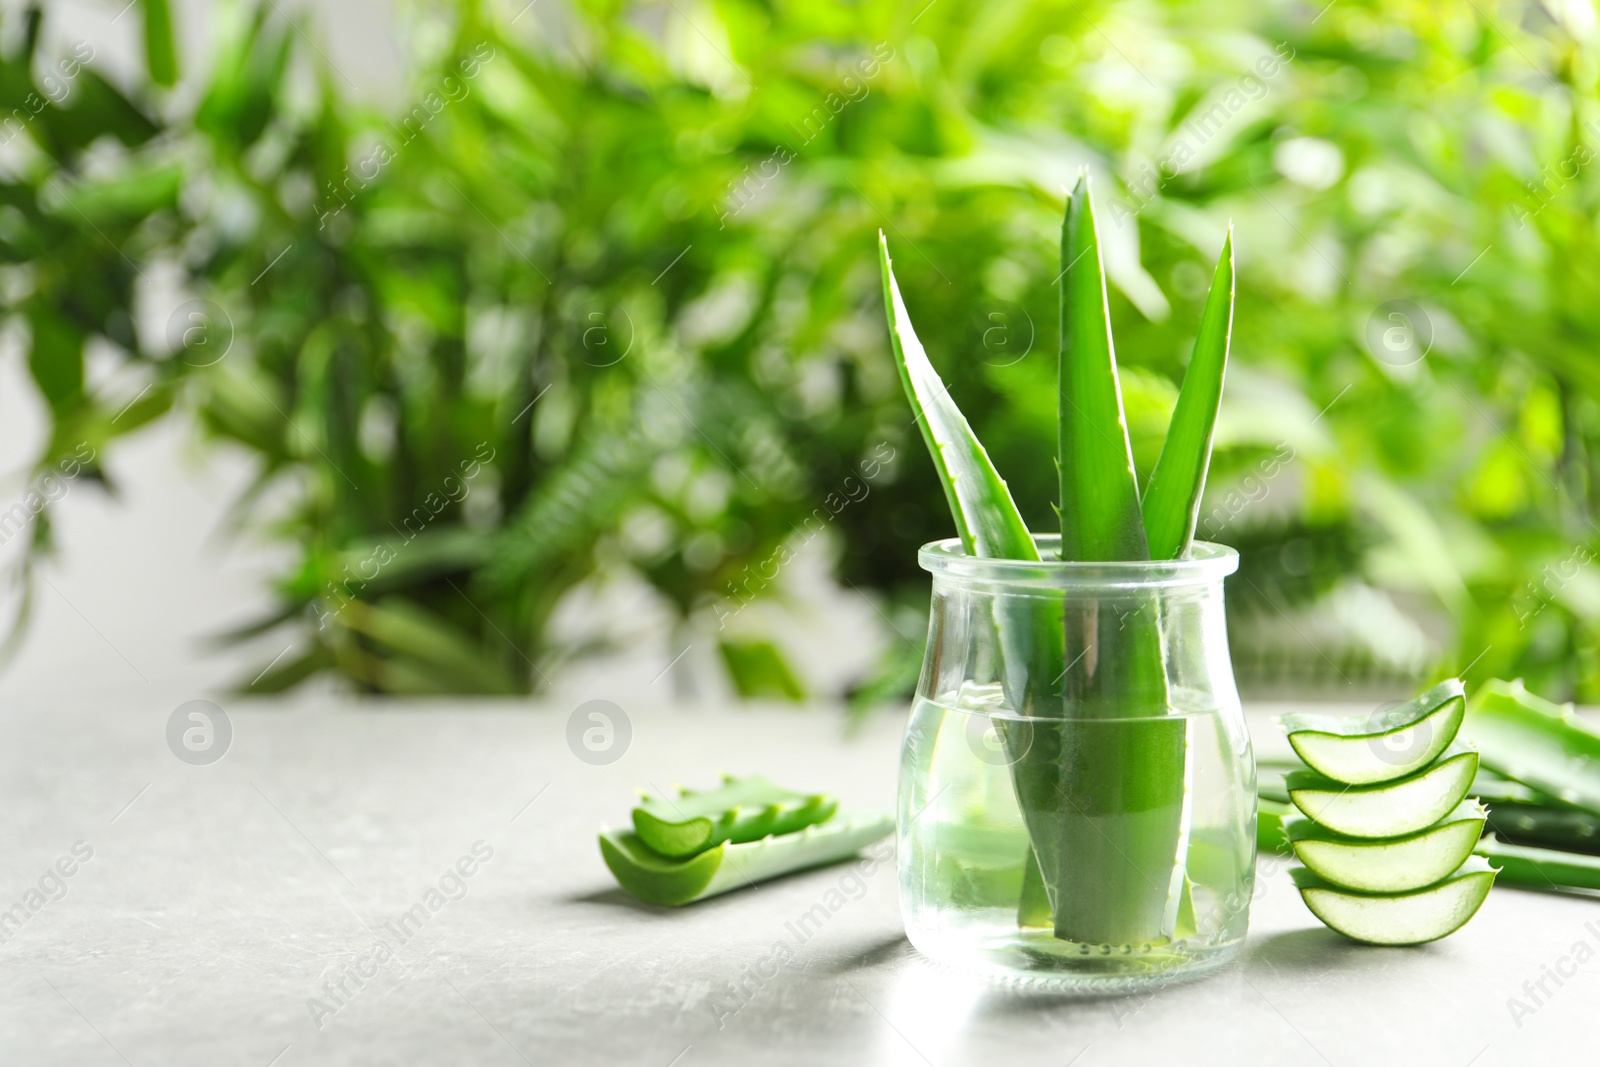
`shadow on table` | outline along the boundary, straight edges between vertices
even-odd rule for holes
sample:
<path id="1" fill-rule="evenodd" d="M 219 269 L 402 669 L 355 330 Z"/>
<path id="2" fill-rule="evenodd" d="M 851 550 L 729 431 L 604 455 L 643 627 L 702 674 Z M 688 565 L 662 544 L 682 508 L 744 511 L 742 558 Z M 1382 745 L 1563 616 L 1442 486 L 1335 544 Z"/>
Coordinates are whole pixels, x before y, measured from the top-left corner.
<path id="1" fill-rule="evenodd" d="M 1249 938 L 1246 943 L 1243 960 L 1244 966 L 1263 965 L 1273 971 L 1326 973 L 1347 966 L 1356 966 L 1359 960 L 1369 962 L 1373 947 L 1360 945 L 1329 929 L 1320 926 Z M 1425 950 L 1427 946 L 1416 946 L 1401 951 Z"/>
<path id="2" fill-rule="evenodd" d="M 560 902 L 566 904 L 581 904 L 620 907 L 643 914 L 656 915 L 666 915 L 680 912 L 682 908 L 677 908 L 649 903 L 638 899 L 619 887 L 611 886 L 606 888 L 585 893 L 574 894 L 561 898 Z"/>

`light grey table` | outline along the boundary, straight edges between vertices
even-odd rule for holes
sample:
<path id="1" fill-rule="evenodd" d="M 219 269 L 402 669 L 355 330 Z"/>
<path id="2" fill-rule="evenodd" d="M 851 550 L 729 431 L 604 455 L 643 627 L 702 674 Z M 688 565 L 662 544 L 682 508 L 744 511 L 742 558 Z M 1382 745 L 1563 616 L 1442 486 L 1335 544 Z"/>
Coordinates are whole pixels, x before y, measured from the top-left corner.
<path id="1" fill-rule="evenodd" d="M 218 763 L 187 766 L 167 748 L 166 722 L 178 702 L 147 694 L 81 706 L 22 700 L 0 711 L 0 907 L 23 917 L 0 926 L 0 1065 L 92 1065 L 531 1064 L 1000 1064 L 1254 1063 L 1470 1065 L 1592 1062 L 1600 972 L 1600 901 L 1498 889 L 1467 929 L 1439 944 L 1408 950 L 1358 948 L 1316 924 L 1277 864 L 1264 864 L 1244 960 L 1211 978 L 1151 995 L 1077 1000 L 1022 994 L 934 969 L 905 943 L 889 863 L 855 887 L 837 869 L 813 871 L 675 912 L 637 904 L 616 890 L 595 849 L 596 827 L 625 820 L 634 786 L 709 783 L 719 770 L 758 771 L 862 805 L 892 805 L 899 723 L 888 716 L 847 739 L 836 712 L 628 707 L 632 742 L 617 762 L 597 767 L 577 759 L 565 741 L 570 707 L 452 702 L 419 705 L 229 704 L 232 746 Z M 787 925 L 839 888 L 847 900 L 802 944 Z M 782 941 L 795 957 L 781 968 L 768 963 Z"/>

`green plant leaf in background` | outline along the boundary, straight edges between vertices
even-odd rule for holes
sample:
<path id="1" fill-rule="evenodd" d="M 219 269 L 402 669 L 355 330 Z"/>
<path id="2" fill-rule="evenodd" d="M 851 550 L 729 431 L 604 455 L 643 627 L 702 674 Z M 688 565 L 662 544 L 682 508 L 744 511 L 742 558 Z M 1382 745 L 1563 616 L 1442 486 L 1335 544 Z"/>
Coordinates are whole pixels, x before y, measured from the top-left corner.
<path id="1" fill-rule="evenodd" d="M 1231 225 L 1212 280 L 1192 354 L 1162 449 L 1144 493 L 1142 511 L 1152 559 L 1181 559 L 1186 553 L 1194 535 L 1211 456 L 1217 414 L 1220 407 L 1233 322 L 1234 294 L 1233 235 Z"/>
<path id="2" fill-rule="evenodd" d="M 140 0 L 143 12 L 143 22 L 146 65 L 149 76 L 155 84 L 166 87 L 175 85 L 179 76 L 179 69 L 173 24 L 168 0 Z"/>

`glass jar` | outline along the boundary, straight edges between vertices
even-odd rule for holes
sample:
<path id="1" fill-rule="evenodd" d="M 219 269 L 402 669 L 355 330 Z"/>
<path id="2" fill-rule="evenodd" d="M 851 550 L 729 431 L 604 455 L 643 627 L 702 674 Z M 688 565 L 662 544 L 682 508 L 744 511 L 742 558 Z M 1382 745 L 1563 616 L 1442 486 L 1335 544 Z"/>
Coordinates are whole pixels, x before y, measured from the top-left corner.
<path id="1" fill-rule="evenodd" d="M 1039 536 L 1040 562 L 970 557 L 955 539 L 924 545 L 918 560 L 934 577 L 928 645 L 902 752 L 898 821 L 900 900 L 909 940 L 933 961 L 1006 978 L 1092 989 L 1125 989 L 1214 969 L 1236 953 L 1246 933 L 1255 861 L 1255 766 L 1230 665 L 1222 582 L 1239 564 L 1235 549 L 1200 541 L 1179 561 L 1084 563 L 1058 561 L 1059 537 Z"/>

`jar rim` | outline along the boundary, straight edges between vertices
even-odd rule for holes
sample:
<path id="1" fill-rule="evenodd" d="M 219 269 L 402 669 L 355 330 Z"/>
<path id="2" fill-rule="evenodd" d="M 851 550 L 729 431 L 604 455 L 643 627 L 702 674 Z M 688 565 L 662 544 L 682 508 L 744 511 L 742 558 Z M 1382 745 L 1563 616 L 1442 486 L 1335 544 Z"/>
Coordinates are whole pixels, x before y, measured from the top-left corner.
<path id="1" fill-rule="evenodd" d="M 918 553 L 919 566 L 933 574 L 980 581 L 1061 589 L 1084 588 L 1155 588 L 1211 584 L 1238 570 L 1240 554 L 1231 546 L 1195 540 L 1185 558 L 1173 560 L 1104 561 L 1063 561 L 1058 559 L 1060 534 L 1033 535 L 1041 560 L 1024 560 L 968 556 L 959 538 L 948 538 L 923 544 Z"/>

